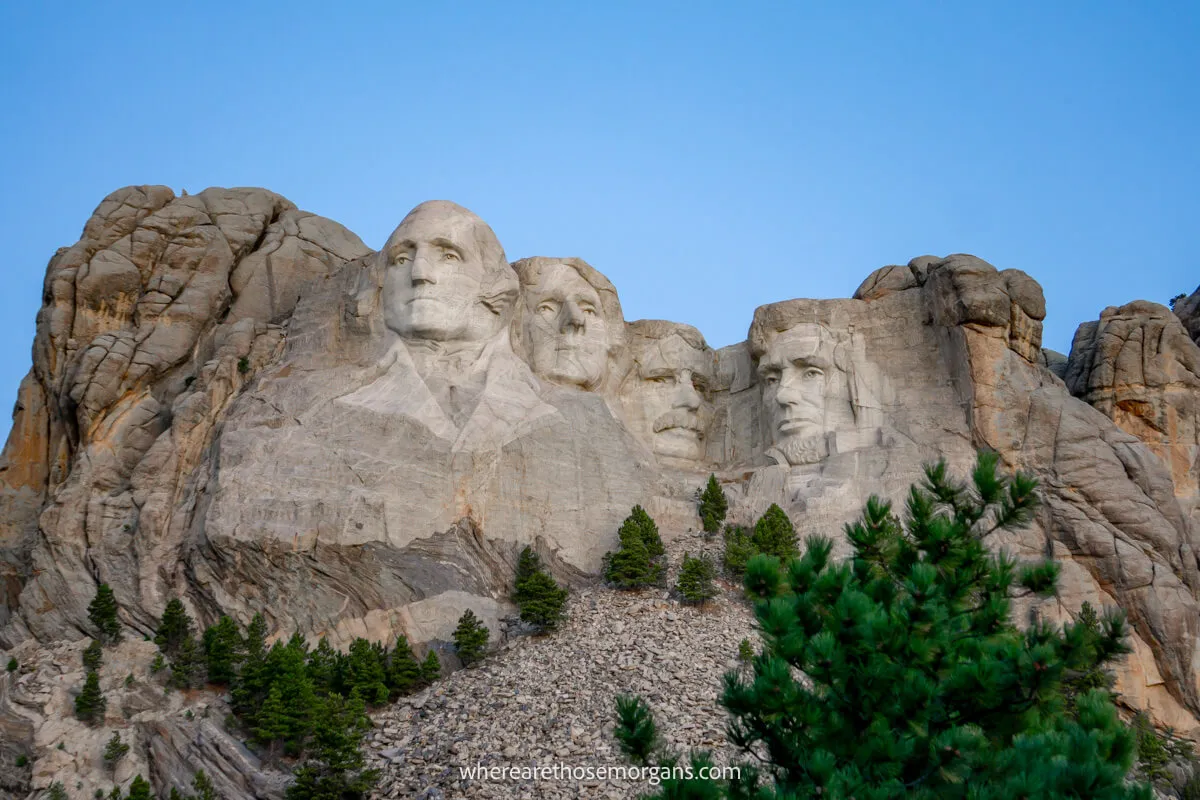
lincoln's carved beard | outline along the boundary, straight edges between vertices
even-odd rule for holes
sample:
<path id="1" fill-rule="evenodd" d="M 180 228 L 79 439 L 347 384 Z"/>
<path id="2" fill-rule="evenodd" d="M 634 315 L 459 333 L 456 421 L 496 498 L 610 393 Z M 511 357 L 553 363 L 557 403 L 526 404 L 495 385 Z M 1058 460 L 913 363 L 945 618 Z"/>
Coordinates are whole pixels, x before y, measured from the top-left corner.
<path id="1" fill-rule="evenodd" d="M 797 466 L 811 464 L 824 460 L 828 455 L 828 442 L 825 434 L 821 433 L 805 437 L 799 436 L 790 437 L 776 446 L 783 454 L 790 466 Z"/>

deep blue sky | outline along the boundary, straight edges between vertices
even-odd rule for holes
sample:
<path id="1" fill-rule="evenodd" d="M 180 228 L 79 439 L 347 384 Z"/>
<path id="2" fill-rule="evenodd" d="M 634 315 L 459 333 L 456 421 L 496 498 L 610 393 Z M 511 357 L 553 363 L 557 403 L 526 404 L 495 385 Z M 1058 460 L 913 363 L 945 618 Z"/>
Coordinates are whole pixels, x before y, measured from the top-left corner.
<path id="1" fill-rule="evenodd" d="M 1076 326 L 1109 306 L 1141 297 L 1161 302 L 1200 283 L 1200 3 L 611 2 L 362 4 L 335 14 L 331 3 L 76 4 L 6 3 L 0 11 L 0 237 L 4 243 L 0 377 L 0 434 L 29 355 L 45 264 L 57 247 L 72 244 L 103 195 L 125 184 L 159 183 L 194 193 L 211 185 L 264 186 L 344 224 L 376 248 L 410 207 L 428 198 L 455 199 L 491 222 L 511 257 L 580 255 L 614 280 L 628 318 L 659 317 L 694 323 L 715 347 L 743 339 L 755 305 L 792 297 L 846 297 L 872 269 L 926 253 L 973 252 L 1001 268 L 1021 268 L 1042 283 L 1048 300 L 1045 345 L 1066 352 Z"/>

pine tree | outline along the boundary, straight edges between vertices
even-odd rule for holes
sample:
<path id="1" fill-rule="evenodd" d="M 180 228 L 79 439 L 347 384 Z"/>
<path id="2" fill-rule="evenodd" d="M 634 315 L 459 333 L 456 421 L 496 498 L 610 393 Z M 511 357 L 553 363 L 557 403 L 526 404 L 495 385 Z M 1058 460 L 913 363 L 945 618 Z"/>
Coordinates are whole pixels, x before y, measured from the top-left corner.
<path id="1" fill-rule="evenodd" d="M 338 668 L 339 654 L 323 636 L 315 648 L 308 654 L 308 674 L 312 682 L 314 690 L 318 695 L 323 695 L 333 691 L 339 691 Z"/>
<path id="2" fill-rule="evenodd" d="M 210 683 L 228 687 L 233 681 L 239 664 L 243 656 L 243 642 L 236 622 L 229 616 L 223 614 L 216 625 L 206 628 L 203 635 L 203 647 L 207 671 L 207 678 Z"/>
<path id="3" fill-rule="evenodd" d="M 130 746 L 122 741 L 118 732 L 114 732 L 108 741 L 103 752 L 103 759 L 110 769 L 114 768 L 117 762 L 126 756 L 130 749 Z"/>
<path id="4" fill-rule="evenodd" d="M 101 644 L 98 639 L 93 639 L 88 646 L 83 652 L 82 657 L 82 661 L 86 671 L 96 671 L 101 667 L 103 659 L 103 653 Z"/>
<path id="5" fill-rule="evenodd" d="M 664 570 L 663 566 L 655 557 L 663 553 L 663 547 L 654 523 L 640 506 L 635 506 L 630 516 L 626 518 L 618 532 L 619 540 L 618 550 L 605 555 L 604 576 L 606 581 L 621 589 L 636 589 L 655 584 L 661 580 Z"/>
<path id="6" fill-rule="evenodd" d="M 268 749 L 268 757 L 272 762 L 278 757 L 279 749 L 288 736 L 290 728 L 280 688 L 276 685 L 271 687 L 266 699 L 258 711 L 252 733 L 256 742 Z"/>
<path id="7" fill-rule="evenodd" d="M 123 796 L 119 786 L 114 786 L 111 791 L 109 795 L 109 800 L 123 800 Z M 63 796 L 65 799 L 65 792 Z"/>
<path id="8" fill-rule="evenodd" d="M 421 665 L 421 679 L 424 684 L 430 684 L 438 680 L 441 674 L 441 665 L 436 651 L 431 648 L 428 652 L 424 660 Z"/>
<path id="9" fill-rule="evenodd" d="M 265 692 L 277 687 L 283 700 L 283 713 L 287 734 L 285 738 L 285 750 L 290 753 L 298 753 L 302 751 L 312 730 L 312 716 L 318 705 L 318 698 L 307 669 L 308 655 L 303 637 L 293 636 L 286 645 L 277 641 L 267 656 L 264 668 Z M 251 724 L 257 724 L 257 715 L 250 717 Z"/>
<path id="10" fill-rule="evenodd" d="M 520 619 L 542 630 L 555 628 L 563 618 L 568 593 L 566 589 L 559 587 L 543 566 L 539 556 L 527 545 L 522 551 L 519 557 L 514 588 L 513 600 L 520 608 Z"/>
<path id="11" fill-rule="evenodd" d="M 483 657 L 490 635 L 488 628 L 475 616 L 472 610 L 467 609 L 461 617 L 453 634 L 453 638 L 459 658 L 465 667 L 478 661 Z"/>
<path id="12" fill-rule="evenodd" d="M 1074 715 L 1064 709 L 1064 677 L 1129 653 L 1123 616 L 1111 612 L 1099 622 L 1099 635 L 1079 621 L 1060 629 L 1040 623 L 1020 632 L 1011 621 L 1011 596 L 1054 593 L 1058 571 L 1052 562 L 1019 566 L 1009 555 L 990 553 L 982 540 L 987 533 L 1026 524 L 1036 506 L 1035 481 L 1026 475 L 998 476 L 996 455 L 981 455 L 970 488 L 949 480 L 944 462 L 926 469 L 926 481 L 910 490 L 904 524 L 893 515 L 890 505 L 872 496 L 858 522 L 845 528 L 854 553 L 846 563 L 833 563 L 830 539 L 809 538 L 803 555 L 788 562 L 762 554 L 749 561 L 744 584 L 754 603 L 764 647 L 746 676 L 728 672 L 721 702 L 730 715 L 729 734 L 735 747 L 764 761 L 758 770 L 744 764 L 742 781 L 723 786 L 664 780 L 657 797 L 799 798 L 809 797 L 935 800 L 1037 800 L 1149 798 L 1149 789 L 1125 783 L 1135 752 L 1133 736 L 1120 722 L 1108 693 L 1094 689 L 1079 696 Z M 633 734 L 626 729 L 617 739 L 634 759 L 638 753 L 622 741 Z"/>
<path id="13" fill-rule="evenodd" d="M 656 524 L 646 511 L 639 505 L 634 505 L 630 517 L 641 530 L 642 538 L 646 546 L 648 554 L 652 560 L 665 554 L 665 549 Z"/>
<path id="14" fill-rule="evenodd" d="M 75 699 L 74 707 L 77 718 L 92 725 L 96 725 L 103 721 L 106 711 L 107 701 L 100 689 L 98 674 L 94 671 L 88 671 L 82 691 Z"/>
<path id="15" fill-rule="evenodd" d="M 362 698 L 354 691 L 346 701 L 336 693 L 323 699 L 317 711 L 312 744 L 307 758 L 295 771 L 296 779 L 286 792 L 286 800 L 364 800 L 378 781 L 379 771 L 365 768 L 366 762 L 361 750 L 361 742 L 370 725 Z"/>
<path id="16" fill-rule="evenodd" d="M 170 663 L 171 671 L 171 683 L 177 688 L 185 690 L 198 687 L 203 683 L 204 667 L 200 647 L 193 636 L 187 635 L 177 646 L 177 650 Z"/>
<path id="17" fill-rule="evenodd" d="M 17 671 L 19 667 L 19 663 L 15 657 L 10 657 L 8 662 L 6 668 L 8 672 L 13 672 Z"/>
<path id="18" fill-rule="evenodd" d="M 725 520 L 728 508 L 727 498 L 721 489 L 714 475 L 710 474 L 707 484 L 700 498 L 699 515 L 702 521 L 703 530 L 708 533 L 715 533 L 721 529 L 721 523 Z"/>
<path id="19" fill-rule="evenodd" d="M 268 687 L 266 672 L 267 651 L 265 642 L 266 634 L 266 624 L 261 614 L 255 614 L 248 628 L 244 642 L 244 656 L 232 687 L 232 697 L 235 714 L 252 726 L 255 709 L 265 700 Z"/>
<path id="20" fill-rule="evenodd" d="M 352 691 L 357 689 L 366 702 L 372 705 L 381 705 L 387 702 L 389 694 L 386 678 L 385 665 L 382 661 L 379 652 L 365 638 L 355 638 L 351 644 L 348 655 L 346 684 L 348 689 Z"/>
<path id="21" fill-rule="evenodd" d="M 733 577 L 740 578 L 745 571 L 746 565 L 750 558 L 757 553 L 749 531 L 744 526 L 727 525 L 723 532 L 724 544 L 723 563 L 727 574 Z"/>
<path id="22" fill-rule="evenodd" d="M 88 608 L 89 619 L 95 625 L 99 632 L 99 638 L 102 642 L 110 644 L 117 642 L 121 636 L 121 627 L 118 616 L 118 605 L 112 590 L 106 583 L 99 585 L 96 595 Z"/>
<path id="23" fill-rule="evenodd" d="M 183 605 L 181 599 L 173 598 L 167 604 L 153 640 L 168 657 L 174 657 L 185 640 L 191 637 L 193 622 Z"/>
<path id="24" fill-rule="evenodd" d="M 798 555 L 797 539 L 794 526 L 785 512 L 776 504 L 772 504 L 756 524 L 751 539 L 757 552 L 777 557 L 782 560 L 792 559 Z"/>
<path id="25" fill-rule="evenodd" d="M 718 593 L 714 582 L 715 568 L 710 558 L 704 555 L 694 558 L 689 554 L 685 554 L 675 588 L 685 603 L 702 605 Z"/>
<path id="26" fill-rule="evenodd" d="M 206 774 L 202 768 L 194 776 L 192 785 L 195 793 L 190 800 L 219 800 L 214 786 L 211 780 Z"/>
<path id="27" fill-rule="evenodd" d="M 423 683 L 421 666 L 416 659 L 405 635 L 399 635 L 395 649 L 392 652 L 387 674 L 387 685 L 396 696 L 409 694 L 414 691 Z"/>
<path id="28" fill-rule="evenodd" d="M 754 655 L 753 647 L 748 639 L 744 638 L 739 642 L 738 653 L 738 660 L 746 665 L 753 661 Z"/>
<path id="29" fill-rule="evenodd" d="M 127 800 L 152 800 L 151 788 L 149 782 L 144 779 L 141 774 L 137 774 L 132 782 L 127 796 Z"/>

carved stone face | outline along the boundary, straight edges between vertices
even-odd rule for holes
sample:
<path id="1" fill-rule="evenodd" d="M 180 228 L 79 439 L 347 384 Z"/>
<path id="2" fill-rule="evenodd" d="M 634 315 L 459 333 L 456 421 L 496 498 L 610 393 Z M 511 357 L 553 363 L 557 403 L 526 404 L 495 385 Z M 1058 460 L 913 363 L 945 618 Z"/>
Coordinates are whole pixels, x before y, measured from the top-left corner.
<path id="1" fill-rule="evenodd" d="M 835 370 L 832 357 L 832 343 L 823 341 L 820 328 L 815 325 L 802 324 L 782 332 L 771 341 L 760 359 L 758 369 L 763 388 L 764 403 L 773 443 L 782 450 L 791 464 L 804 463 L 824 456 L 824 435 L 828 429 L 826 418 L 826 402 L 829 375 Z"/>
<path id="2" fill-rule="evenodd" d="M 637 363 L 636 382 L 632 389 L 648 434 L 653 452 L 661 456 L 700 461 L 704 455 L 704 440 L 708 419 L 708 407 L 702 393 L 708 388 L 712 366 L 709 354 L 694 347 L 677 333 L 661 339 L 644 341 L 635 356 Z"/>
<path id="3" fill-rule="evenodd" d="M 478 219 L 464 209 L 422 205 L 410 213 L 391 236 L 382 254 L 386 269 L 383 293 L 386 326 L 406 338 L 425 339 L 445 342 L 489 339 L 499 327 L 495 314 L 482 303 L 487 269 L 474 232 Z"/>
<path id="4" fill-rule="evenodd" d="M 525 288 L 524 336 L 529 345 L 531 366 L 536 374 L 552 382 L 592 389 L 602 381 L 607 364 L 609 345 L 609 333 L 597 291 L 570 265 L 555 264 L 542 269 L 537 285 Z"/>

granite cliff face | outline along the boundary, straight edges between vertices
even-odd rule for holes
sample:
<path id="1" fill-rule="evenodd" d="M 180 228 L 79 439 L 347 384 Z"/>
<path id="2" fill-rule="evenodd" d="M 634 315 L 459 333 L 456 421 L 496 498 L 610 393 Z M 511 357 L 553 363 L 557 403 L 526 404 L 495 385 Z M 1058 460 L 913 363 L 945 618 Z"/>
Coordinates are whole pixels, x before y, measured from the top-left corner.
<path id="1" fill-rule="evenodd" d="M 21 386 L 0 473 L 0 646 L 43 653 L 89 634 L 86 607 L 100 581 L 114 587 L 128 627 L 146 634 L 170 597 L 181 596 L 200 622 L 263 613 L 275 630 L 346 643 L 355 636 L 444 642 L 465 607 L 499 631 L 516 556 L 525 543 L 537 548 L 559 579 L 579 585 L 592 579 L 631 505 L 645 505 L 668 539 L 698 527 L 694 493 L 714 471 L 731 499 L 731 520 L 747 523 L 778 502 L 804 533 L 837 532 L 872 492 L 897 499 L 928 461 L 943 457 L 962 471 L 982 446 L 1041 479 L 1045 501 L 1033 526 L 995 544 L 1027 557 L 1054 556 L 1064 564 L 1060 597 L 1022 612 L 1065 621 L 1086 601 L 1126 608 L 1135 630 L 1135 651 L 1119 674 L 1121 692 L 1164 723 L 1195 732 L 1200 711 L 1197 428 L 1200 352 L 1180 320 L 1154 303 L 1131 303 L 1079 328 L 1069 359 L 1041 348 L 1043 293 L 1032 277 L 964 255 L 920 258 L 873 272 L 850 300 L 787 300 L 754 310 L 746 342 L 713 351 L 690 325 L 658 320 L 625 321 L 615 286 L 580 258 L 535 257 L 510 264 L 495 233 L 470 211 L 440 200 L 419 205 L 375 253 L 347 230 L 262 189 L 214 189 L 183 198 L 162 187 L 129 187 L 104 199 L 75 245 L 59 251 L 48 264 L 31 371 Z M 14 700 L 15 684 L 0 693 L 0 723 L 32 735 L 53 711 L 52 701 Z"/>

